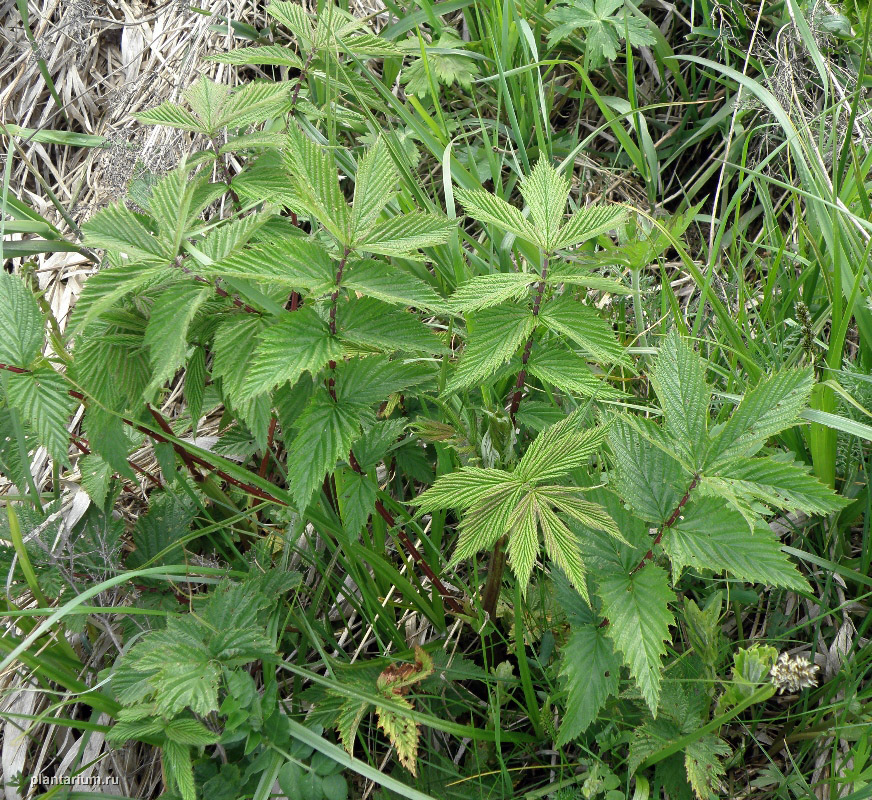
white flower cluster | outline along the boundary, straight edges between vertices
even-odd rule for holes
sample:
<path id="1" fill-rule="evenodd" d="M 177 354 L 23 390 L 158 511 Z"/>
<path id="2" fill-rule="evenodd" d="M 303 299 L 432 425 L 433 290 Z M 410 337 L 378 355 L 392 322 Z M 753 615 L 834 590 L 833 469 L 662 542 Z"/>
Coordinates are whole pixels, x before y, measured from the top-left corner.
<path id="1" fill-rule="evenodd" d="M 792 657 L 786 653 L 782 653 L 770 672 L 773 684 L 778 688 L 779 694 L 783 694 L 786 689 L 792 692 L 797 692 L 804 688 L 817 686 L 817 678 L 816 674 L 819 670 L 818 665 L 810 663 L 807 658 L 800 656 Z"/>

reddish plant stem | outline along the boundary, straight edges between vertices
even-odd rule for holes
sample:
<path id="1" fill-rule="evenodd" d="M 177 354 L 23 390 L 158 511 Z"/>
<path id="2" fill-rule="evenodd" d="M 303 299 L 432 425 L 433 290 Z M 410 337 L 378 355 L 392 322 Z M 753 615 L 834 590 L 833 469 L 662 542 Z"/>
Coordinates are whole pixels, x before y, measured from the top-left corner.
<path id="1" fill-rule="evenodd" d="M 170 441 L 160 434 L 136 423 L 126 418 L 122 418 L 123 422 L 159 442 L 170 443 L 187 465 L 189 462 L 214 472 L 223 480 L 242 489 L 252 495 L 282 506 L 290 506 L 286 501 L 255 486 L 235 478 L 222 470 L 216 468 L 207 461 L 194 454 L 189 453 L 176 443 Z M 447 606 L 455 613 L 462 613 L 462 607 L 454 598 L 449 590 L 432 569 L 403 529 L 399 527 L 398 536 L 406 549 L 425 575 L 441 594 Z M 394 518 L 380 500 L 376 500 L 376 510 L 389 526 L 393 527 L 395 522 Z M 0 369 L 21 374 L 29 372 L 28 370 L 0 363 Z M 349 461 L 353 469 L 363 474 L 362 468 L 350 452 Z M 166 433 L 173 435 L 166 422 L 161 416 L 159 423 Z M 85 396 L 72 389 L 69 394 L 79 400 L 84 402 Z M 149 407 L 154 416 L 155 411 Z"/>
<path id="2" fill-rule="evenodd" d="M 176 451 L 195 480 L 199 482 L 203 480 L 203 476 L 197 469 L 192 457 L 184 448 L 174 446 L 174 450 Z M 171 436 L 175 436 L 169 424 L 156 409 L 147 404 L 147 409 L 163 431 Z"/>
<path id="3" fill-rule="evenodd" d="M 308 72 L 314 59 L 316 48 L 313 46 L 307 57 L 298 77 L 297 83 L 291 98 L 291 104 L 290 113 L 294 112 L 299 95 L 303 84 L 307 77 Z"/>
<path id="4" fill-rule="evenodd" d="M 407 551 L 433 585 L 439 592 L 449 609 L 456 613 L 462 612 L 462 607 L 457 601 L 449 590 L 430 566 L 422 554 L 402 527 L 397 527 L 397 533 L 398 537 Z M 390 528 L 396 527 L 396 522 L 393 516 L 381 501 L 377 499 L 375 505 L 376 511 Z M 360 475 L 365 475 L 353 452 L 349 452 L 349 466 Z"/>
<path id="5" fill-rule="evenodd" d="M 133 461 L 128 458 L 127 463 L 136 471 L 150 479 L 153 483 L 159 487 L 163 485 L 160 477 L 153 474 Z M 84 438 L 79 436 L 74 435 L 70 437 L 72 442 L 85 456 L 91 454 L 90 448 L 88 447 Z"/>
<path id="6" fill-rule="evenodd" d="M 687 489 L 668 519 L 662 524 L 650 548 L 635 567 L 630 571 L 629 575 L 631 576 L 643 569 L 654 557 L 653 549 L 660 543 L 665 532 L 675 524 L 681 516 L 681 512 L 689 500 L 691 493 L 698 485 L 701 477 L 699 473 L 695 473 Z M 599 625 L 600 628 L 606 627 L 610 624 L 608 619 L 604 618 Z"/>
<path id="7" fill-rule="evenodd" d="M 691 493 L 699 483 L 700 476 L 697 472 L 694 476 L 685 493 L 672 513 L 665 523 L 661 526 L 652 544 L 652 546 L 643 557 L 638 564 L 630 573 L 630 576 L 641 570 L 649 561 L 653 559 L 653 548 L 660 543 L 664 534 L 679 518 L 684 507 L 688 501 Z"/>
<path id="8" fill-rule="evenodd" d="M 511 423 L 514 427 L 516 414 L 518 410 L 522 396 L 524 383 L 526 378 L 526 366 L 529 360 L 535 335 L 535 330 L 528 338 L 522 356 L 521 369 L 518 374 L 510 403 L 509 412 Z M 532 311 L 534 318 L 538 317 L 545 288 L 548 266 L 548 256 L 543 256 L 543 263 L 540 280 L 537 287 Z"/>
<path id="9" fill-rule="evenodd" d="M 266 475 L 267 469 L 269 461 L 269 457 L 271 452 L 277 420 L 277 416 L 272 416 L 268 431 L 267 445 L 258 470 L 258 475 L 263 479 Z"/>

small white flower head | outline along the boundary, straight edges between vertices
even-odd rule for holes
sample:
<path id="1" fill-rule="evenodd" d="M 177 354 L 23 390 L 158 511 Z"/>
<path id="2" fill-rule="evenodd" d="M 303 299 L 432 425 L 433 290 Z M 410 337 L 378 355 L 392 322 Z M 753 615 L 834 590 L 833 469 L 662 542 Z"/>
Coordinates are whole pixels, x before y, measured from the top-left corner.
<path id="1" fill-rule="evenodd" d="M 793 693 L 803 689 L 817 686 L 817 673 L 819 669 L 818 665 L 810 663 L 808 659 L 802 656 L 791 657 L 788 653 L 781 653 L 770 672 L 772 682 L 778 689 L 779 694 L 783 694 L 787 690 Z"/>

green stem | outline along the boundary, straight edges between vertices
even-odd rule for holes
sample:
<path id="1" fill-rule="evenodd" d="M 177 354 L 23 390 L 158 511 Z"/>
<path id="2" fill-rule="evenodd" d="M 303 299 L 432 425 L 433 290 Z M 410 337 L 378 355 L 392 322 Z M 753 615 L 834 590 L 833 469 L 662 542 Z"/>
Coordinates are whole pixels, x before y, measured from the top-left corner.
<path id="1" fill-rule="evenodd" d="M 673 742 L 651 755 L 640 764 L 637 771 L 651 766 L 686 748 L 690 744 L 697 741 L 705 735 L 719 728 L 751 705 L 768 700 L 776 691 L 775 686 L 771 684 L 764 684 L 751 695 L 732 709 L 715 718 L 705 725 Z"/>

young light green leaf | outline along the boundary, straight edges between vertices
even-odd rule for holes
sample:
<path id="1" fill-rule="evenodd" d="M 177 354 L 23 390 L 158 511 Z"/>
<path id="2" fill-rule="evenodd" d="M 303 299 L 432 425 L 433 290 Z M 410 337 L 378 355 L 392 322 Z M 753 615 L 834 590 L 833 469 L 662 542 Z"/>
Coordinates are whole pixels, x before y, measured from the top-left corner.
<path id="1" fill-rule="evenodd" d="M 542 484 L 562 477 L 571 471 L 587 463 L 591 456 L 597 452 L 605 440 L 607 430 L 601 427 L 581 429 L 579 411 L 566 417 L 563 421 L 551 426 L 537 436 L 527 449 L 513 474 L 524 483 Z"/>
<path id="2" fill-rule="evenodd" d="M 116 250 L 135 258 L 143 259 L 154 262 L 169 262 L 175 257 L 176 252 L 168 240 L 159 238 L 148 230 L 142 222 L 144 218 L 127 209 L 122 203 L 116 203 L 98 212 L 82 226 L 86 246 Z"/>
<path id="3" fill-rule="evenodd" d="M 302 237 L 294 237 L 246 247 L 211 265 L 198 268 L 198 273 L 204 276 L 238 278 L 276 283 L 316 294 L 323 294 L 335 288 L 335 267 L 323 246 L 316 242 Z"/>
<path id="4" fill-rule="evenodd" d="M 517 306 L 506 306 L 501 308 L 485 310 L 476 315 L 471 326 L 471 330 L 458 367 L 446 386 L 446 392 L 455 392 L 488 378 L 511 357 L 534 330 L 536 319 L 529 309 Z"/>
<path id="5" fill-rule="evenodd" d="M 728 484 L 737 492 L 775 508 L 788 511 L 799 511 L 809 514 L 828 514 L 838 510 L 850 502 L 847 498 L 841 497 L 811 474 L 808 466 L 798 463 L 792 463 L 784 458 L 774 454 L 764 458 L 738 457 L 720 467 L 717 477 Z"/>
<path id="6" fill-rule="evenodd" d="M 519 210 L 502 199 L 488 192 L 481 190 L 469 190 L 458 188 L 454 190 L 456 197 L 468 215 L 481 222 L 493 224 L 529 242 L 538 242 L 538 235 L 534 227 L 523 215 Z"/>
<path id="7" fill-rule="evenodd" d="M 366 297 L 351 299 L 340 304 L 337 316 L 337 337 L 344 342 L 365 347 L 373 347 L 388 352 L 420 352 L 432 354 L 441 350 L 442 345 L 429 329 L 413 313 L 394 307 L 375 299 Z"/>
<path id="8" fill-rule="evenodd" d="M 492 496 L 494 492 L 513 480 L 511 473 L 496 469 L 484 469 L 476 467 L 464 467 L 439 477 L 431 488 L 422 493 L 415 501 L 420 513 L 426 513 L 445 508 L 456 508 L 462 510 L 469 508 Z"/>
<path id="9" fill-rule="evenodd" d="M 538 318 L 545 327 L 567 338 L 597 361 L 602 363 L 629 364 L 627 356 L 622 346 L 618 342 L 609 324 L 592 308 L 583 304 L 571 297 L 564 295 L 553 299 L 543 305 Z"/>
<path id="10" fill-rule="evenodd" d="M 372 259 L 360 259 L 347 264 L 343 277 L 342 285 L 363 295 L 387 302 L 424 309 L 441 309 L 444 303 L 441 297 L 427 284 L 407 272 L 384 261 Z"/>
<path id="11" fill-rule="evenodd" d="M 527 366 L 528 373 L 542 381 L 551 384 L 568 393 L 600 399 L 613 399 L 623 396 L 622 392 L 595 376 L 584 360 L 573 352 L 560 348 L 553 344 L 534 349 Z"/>
<path id="12" fill-rule="evenodd" d="M 673 329 L 662 344 L 650 377 L 665 417 L 666 428 L 671 435 L 672 444 L 688 463 L 695 467 L 699 467 L 708 446 L 708 419 L 711 400 L 711 390 L 706 380 L 704 362 Z"/>
<path id="13" fill-rule="evenodd" d="M 286 66 L 296 69 L 302 68 L 303 64 L 299 57 L 290 49 L 279 45 L 265 45 L 233 49 L 226 53 L 215 54 L 208 56 L 206 60 L 239 66 L 248 65 L 261 65 Z"/>
<path id="14" fill-rule="evenodd" d="M 574 213 L 561 229 L 551 244 L 551 250 L 562 250 L 574 247 L 616 228 L 626 219 L 627 213 L 625 209 L 615 206 L 584 206 Z"/>
<path id="15" fill-rule="evenodd" d="M 330 334 L 328 326 L 311 307 L 306 306 L 284 317 L 277 323 L 263 332 L 253 357 L 242 392 L 242 398 L 250 398 L 270 390 L 288 380 L 294 384 L 304 371 L 314 375 L 329 362 L 341 359 L 343 351 L 339 340 Z"/>
<path id="16" fill-rule="evenodd" d="M 544 159 L 540 159 L 534 167 L 530 175 L 523 179 L 520 186 L 521 193 L 530 210 L 530 221 L 536 231 L 538 244 L 548 253 L 556 249 L 556 244 L 559 240 L 558 233 L 565 215 L 570 186 L 570 182 L 564 174 L 560 173 Z"/>
<path id="17" fill-rule="evenodd" d="M 187 331 L 189 326 L 199 309 L 213 294 L 211 287 L 197 283 L 179 283 L 169 287 L 156 298 L 145 332 L 144 341 L 149 350 L 149 356 L 152 369 L 151 379 L 144 392 L 146 398 L 150 398 L 153 393 L 185 363 L 188 346 L 187 339 Z"/>
<path id="18" fill-rule="evenodd" d="M 352 207 L 351 224 L 351 234 L 353 241 L 359 240 L 376 222 L 381 211 L 393 198 L 398 190 L 398 174 L 384 139 L 380 135 L 358 163 Z"/>
<path id="19" fill-rule="evenodd" d="M 288 147 L 283 152 L 283 157 L 292 177 L 297 194 L 308 210 L 341 245 L 350 245 L 350 212 L 339 185 L 334 159 L 330 149 L 316 144 L 298 128 L 291 127 L 288 136 Z"/>
<path id="20" fill-rule="evenodd" d="M 475 276 L 460 286 L 450 298 L 451 307 L 460 311 L 472 312 L 499 305 L 508 300 L 517 300 L 529 293 L 529 287 L 538 282 L 539 277 L 532 273 L 518 272 L 494 273 Z"/>
<path id="21" fill-rule="evenodd" d="M 326 473 L 334 469 L 338 460 L 347 458 L 354 440 L 358 436 L 362 420 L 374 421 L 374 415 L 366 409 L 351 403 L 333 401 L 327 392 L 322 390 L 316 393 L 309 405 L 298 420 L 298 432 L 289 452 L 289 463 L 294 464 L 296 468 L 290 472 L 290 482 L 295 504 L 301 512 L 307 507 L 313 493 L 323 480 Z"/>
<path id="22" fill-rule="evenodd" d="M 448 241 L 453 225 L 450 220 L 431 214 L 419 211 L 414 211 L 387 219 L 370 230 L 355 245 L 357 249 L 365 252 L 390 256 L 399 256 L 413 254 L 423 248 L 441 245 Z"/>
<path id="23" fill-rule="evenodd" d="M 6 374 L 5 390 L 8 403 L 19 410 L 25 420 L 36 433 L 38 441 L 44 446 L 54 461 L 61 465 L 68 465 L 69 432 L 66 427 L 75 404 L 69 393 L 69 386 L 63 376 L 49 367 L 39 367 L 30 372 Z"/>

